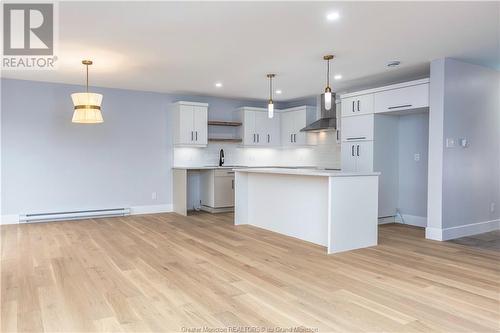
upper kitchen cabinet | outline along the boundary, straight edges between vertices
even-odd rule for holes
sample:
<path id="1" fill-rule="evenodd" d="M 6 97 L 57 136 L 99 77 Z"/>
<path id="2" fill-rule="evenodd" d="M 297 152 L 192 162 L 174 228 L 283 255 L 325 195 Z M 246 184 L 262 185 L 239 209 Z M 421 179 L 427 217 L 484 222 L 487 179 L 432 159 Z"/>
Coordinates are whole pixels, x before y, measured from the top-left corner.
<path id="1" fill-rule="evenodd" d="M 429 80 L 427 79 L 408 82 L 403 84 L 395 85 L 390 89 L 374 93 L 374 113 L 392 112 L 425 108 L 429 106 Z"/>
<path id="2" fill-rule="evenodd" d="M 174 137 L 174 144 L 180 146 L 206 147 L 208 143 L 208 104 L 202 103 L 179 101 L 181 102 L 174 103 L 173 111 Z"/>
<path id="3" fill-rule="evenodd" d="M 373 94 L 363 94 L 361 95 L 353 96 L 341 99 L 341 103 L 342 117 L 349 116 L 368 114 L 373 113 L 374 99 Z"/>
<path id="4" fill-rule="evenodd" d="M 316 120 L 316 108 L 309 106 L 303 106 L 287 109 L 285 109 L 280 112 L 281 118 L 281 145 L 285 147 L 302 146 L 315 144 L 315 133 L 300 132 L 300 130 Z"/>
<path id="5" fill-rule="evenodd" d="M 280 143 L 280 114 L 276 111 L 273 118 L 268 118 L 268 114 L 267 109 L 261 108 L 243 107 L 238 110 L 240 119 L 243 124 L 240 130 L 244 146 L 278 146 Z"/>

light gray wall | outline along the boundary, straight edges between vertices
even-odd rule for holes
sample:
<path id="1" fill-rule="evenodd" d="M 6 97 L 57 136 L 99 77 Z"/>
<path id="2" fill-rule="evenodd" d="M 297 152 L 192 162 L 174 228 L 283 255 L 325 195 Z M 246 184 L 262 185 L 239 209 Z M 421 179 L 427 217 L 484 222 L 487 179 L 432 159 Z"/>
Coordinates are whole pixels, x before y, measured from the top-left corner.
<path id="1" fill-rule="evenodd" d="M 457 141 L 461 138 L 467 138 L 471 145 L 465 149 L 458 147 L 444 149 L 443 164 L 443 224 L 445 228 L 486 221 L 500 219 L 500 110 L 499 95 L 500 73 L 492 69 L 446 58 L 445 65 L 444 138 L 453 138 Z M 496 203 L 496 212 L 490 212 L 490 203 Z"/>
<path id="2" fill-rule="evenodd" d="M 202 96 L 186 96 L 103 88 L 90 89 L 103 94 L 103 116 L 106 122 L 96 125 L 71 124 L 72 110 L 71 93 L 83 91 L 81 86 L 6 79 L 2 79 L 1 146 L 2 179 L 1 188 L 2 215 L 35 212 L 59 211 L 77 209 L 143 206 L 171 204 L 172 129 L 171 118 L 168 109 L 172 102 L 182 100 L 210 103 L 210 117 L 221 117 L 240 105 L 263 106 L 265 102 L 227 99 Z M 152 200 L 152 192 L 157 192 L 157 200 Z"/>
<path id="3" fill-rule="evenodd" d="M 429 146 L 431 154 L 429 161 L 429 198 L 430 202 L 429 211 L 431 226 L 438 228 L 447 228 L 500 219 L 500 99 L 499 94 L 500 76 L 499 72 L 488 68 L 451 59 L 441 59 L 431 62 L 431 109 Z M 468 138 L 470 146 L 465 149 L 458 145 L 459 138 Z M 446 138 L 453 138 L 457 144 L 454 148 L 445 148 Z M 436 196 L 433 192 L 438 190 L 442 186 L 442 192 Z M 496 207 L 494 212 L 489 211 L 492 202 Z M 440 158 L 442 162 L 442 169 L 440 169 Z M 438 207 L 442 199 L 442 207 Z"/>
<path id="4" fill-rule="evenodd" d="M 428 167 L 428 125 L 429 113 L 420 113 L 418 114 L 412 114 L 399 117 L 398 128 L 399 135 L 398 146 L 398 162 L 399 170 L 398 174 L 399 178 L 398 186 L 399 200 L 398 206 L 402 214 L 418 216 L 423 217 L 427 217 L 427 183 L 428 177 L 427 173 Z M 420 155 L 419 161 L 415 161 L 415 153 Z"/>

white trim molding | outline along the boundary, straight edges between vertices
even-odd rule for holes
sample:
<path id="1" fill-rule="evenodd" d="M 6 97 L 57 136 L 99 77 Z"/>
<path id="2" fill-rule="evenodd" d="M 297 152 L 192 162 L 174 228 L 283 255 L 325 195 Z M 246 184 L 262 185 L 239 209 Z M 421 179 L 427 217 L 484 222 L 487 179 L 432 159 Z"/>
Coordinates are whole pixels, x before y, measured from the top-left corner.
<path id="1" fill-rule="evenodd" d="M 7 215 L 1 215 L 0 218 L 0 225 L 19 224 L 19 214 L 11 214 Z"/>
<path id="2" fill-rule="evenodd" d="M 156 205 L 136 206 L 132 206 L 131 209 L 131 215 L 153 214 L 160 213 L 164 213 L 173 212 L 173 205 L 171 204 L 164 204 L 160 205 Z"/>
<path id="3" fill-rule="evenodd" d="M 409 225 L 420 227 L 427 227 L 427 219 L 426 217 L 418 216 L 403 214 L 402 217 L 402 223 Z"/>
<path id="4" fill-rule="evenodd" d="M 426 228 L 426 238 L 434 240 L 443 241 L 474 235 L 488 232 L 496 230 L 500 230 L 500 219 L 496 220 L 493 220 L 453 227 L 443 229 L 433 228 Z"/>

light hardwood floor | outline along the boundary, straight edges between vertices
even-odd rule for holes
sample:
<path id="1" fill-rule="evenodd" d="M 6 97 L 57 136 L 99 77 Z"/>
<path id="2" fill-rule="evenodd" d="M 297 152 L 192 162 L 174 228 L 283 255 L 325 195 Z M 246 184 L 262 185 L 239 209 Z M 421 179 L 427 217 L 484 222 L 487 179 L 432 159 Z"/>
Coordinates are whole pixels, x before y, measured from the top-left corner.
<path id="1" fill-rule="evenodd" d="M 465 332 L 499 332 L 499 283 L 500 279 L 499 254 L 492 251 L 453 244 L 425 240 L 421 229 L 400 225 L 384 225 L 379 228 L 380 246 L 328 256 L 322 247 L 248 226 L 233 227 L 231 214 L 214 215 L 202 214 L 186 217 L 173 214 L 154 215 L 67 222 L 45 223 L 1 227 L 1 332 L 20 331 L 55 332 L 92 331 L 181 331 L 185 328 L 224 328 L 230 326 L 256 326 L 254 330 L 299 327 L 322 331 L 357 332 Z"/>

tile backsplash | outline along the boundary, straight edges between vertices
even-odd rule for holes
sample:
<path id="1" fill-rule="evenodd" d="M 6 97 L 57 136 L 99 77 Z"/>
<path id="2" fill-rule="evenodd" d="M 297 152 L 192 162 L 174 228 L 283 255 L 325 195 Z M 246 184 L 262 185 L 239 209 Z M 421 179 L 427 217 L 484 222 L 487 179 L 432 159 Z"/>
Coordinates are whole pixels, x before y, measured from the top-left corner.
<path id="1" fill-rule="evenodd" d="M 225 155 L 225 165 L 232 165 L 259 166 L 311 166 L 327 168 L 340 168 L 340 145 L 336 141 L 336 134 L 334 130 L 331 132 L 322 132 L 318 133 L 318 144 L 310 147 L 292 148 L 262 148 L 242 147 L 235 144 L 224 144 L 210 143 L 207 148 L 196 148 L 184 147 L 174 148 L 174 166 L 200 166 L 217 165 L 219 160 L 219 150 L 223 148 Z"/>

